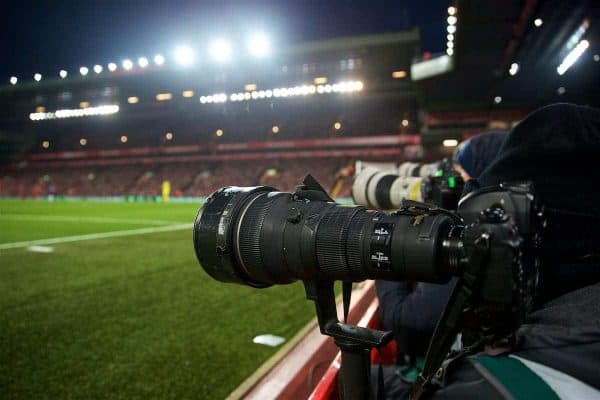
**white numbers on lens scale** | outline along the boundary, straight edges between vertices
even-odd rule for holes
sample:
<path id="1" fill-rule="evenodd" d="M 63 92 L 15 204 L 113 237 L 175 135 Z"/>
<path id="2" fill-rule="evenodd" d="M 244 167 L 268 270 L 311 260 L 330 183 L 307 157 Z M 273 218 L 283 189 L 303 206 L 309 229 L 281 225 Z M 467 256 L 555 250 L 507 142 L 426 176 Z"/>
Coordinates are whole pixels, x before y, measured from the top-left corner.
<path id="1" fill-rule="evenodd" d="M 384 228 L 377 228 L 379 229 L 375 229 L 374 233 L 378 235 L 389 235 L 390 233 Z"/>
<path id="2" fill-rule="evenodd" d="M 371 260 L 377 262 L 377 263 L 386 262 L 390 262 L 389 257 L 382 252 L 376 252 L 376 253 L 371 255 Z"/>

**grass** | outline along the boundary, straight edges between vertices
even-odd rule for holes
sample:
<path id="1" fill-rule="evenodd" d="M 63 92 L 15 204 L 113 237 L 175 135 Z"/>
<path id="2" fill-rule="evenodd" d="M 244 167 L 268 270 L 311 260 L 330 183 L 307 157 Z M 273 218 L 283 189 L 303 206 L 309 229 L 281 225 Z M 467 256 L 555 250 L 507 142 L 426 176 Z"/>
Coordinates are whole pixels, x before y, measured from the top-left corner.
<path id="1" fill-rule="evenodd" d="M 257 334 L 271 333 L 289 338 L 314 316 L 312 304 L 304 299 L 302 286 L 298 284 L 258 290 L 236 285 L 221 284 L 208 277 L 198 264 L 193 253 L 190 230 L 177 231 L 56 244 L 52 253 L 35 253 L 24 248 L 0 250 L 0 397 L 13 399 L 74 398 L 132 399 L 139 398 L 182 398 L 223 399 L 276 350 L 251 343 Z M 0 244 L 21 241 L 116 230 L 134 229 L 193 221 L 198 205 L 186 204 L 0 201 Z"/>

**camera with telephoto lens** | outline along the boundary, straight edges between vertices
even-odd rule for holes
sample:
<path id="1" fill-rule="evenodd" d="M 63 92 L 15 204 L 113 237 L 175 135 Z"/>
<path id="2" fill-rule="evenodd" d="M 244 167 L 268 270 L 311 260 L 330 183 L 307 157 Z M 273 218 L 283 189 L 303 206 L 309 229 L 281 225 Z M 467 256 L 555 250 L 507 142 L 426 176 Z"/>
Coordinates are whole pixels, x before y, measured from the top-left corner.
<path id="1" fill-rule="evenodd" d="M 342 354 L 341 375 L 342 399 L 364 399 L 370 397 L 369 350 L 384 345 L 392 339 L 393 333 L 349 325 L 338 320 L 333 285 L 335 280 L 343 281 L 344 316 L 348 313 L 352 282 L 373 279 L 443 283 L 458 276 L 456 285 L 431 341 L 423 370 L 412 389 L 411 399 L 418 399 L 434 378 L 458 333 L 463 331 L 463 345 L 473 348 L 484 343 L 494 344 L 515 338 L 513 334 L 535 302 L 539 271 L 539 250 L 542 212 L 532 186 L 526 183 L 501 185 L 472 192 L 459 202 L 457 213 L 429 204 L 404 199 L 398 211 L 390 213 L 367 209 L 362 206 L 347 207 L 336 204 L 312 176 L 308 175 L 292 194 L 269 187 L 225 187 L 213 193 L 199 211 L 194 224 L 193 241 L 198 260 L 206 272 L 216 280 L 261 288 L 303 280 L 307 297 L 315 302 L 318 322 L 322 333 L 333 337 Z"/>
<path id="2" fill-rule="evenodd" d="M 294 193 L 282 192 L 270 187 L 225 187 L 212 194 L 198 213 L 194 227 L 194 246 L 198 260 L 206 272 L 216 280 L 262 288 L 275 284 L 285 284 L 300 280 L 308 282 L 325 280 L 355 282 L 367 279 L 408 280 L 438 283 L 446 282 L 453 276 L 463 276 L 476 259 L 482 272 L 476 295 L 478 307 L 471 309 L 477 313 L 481 325 L 503 332 L 511 330 L 531 304 L 537 280 L 537 265 L 533 243 L 538 234 L 534 222 L 538 217 L 532 188 L 527 185 L 505 185 L 472 193 L 463 199 L 455 213 L 424 203 L 405 201 L 398 211 L 389 214 L 359 206 L 350 207 L 337 205 L 309 174 Z M 478 242 L 485 242 L 485 249 L 479 249 Z"/>
<path id="3" fill-rule="evenodd" d="M 462 177 L 452 168 L 452 164 L 449 160 L 445 159 L 437 163 L 429 164 L 421 164 L 406 162 L 402 164 L 397 168 L 389 169 L 381 169 L 374 166 L 368 166 L 358 173 L 354 179 L 351 193 L 355 204 L 363 205 L 369 208 L 381 210 L 391 210 L 400 208 L 403 200 L 407 199 L 434 204 L 446 209 L 456 210 L 464 184 Z"/>

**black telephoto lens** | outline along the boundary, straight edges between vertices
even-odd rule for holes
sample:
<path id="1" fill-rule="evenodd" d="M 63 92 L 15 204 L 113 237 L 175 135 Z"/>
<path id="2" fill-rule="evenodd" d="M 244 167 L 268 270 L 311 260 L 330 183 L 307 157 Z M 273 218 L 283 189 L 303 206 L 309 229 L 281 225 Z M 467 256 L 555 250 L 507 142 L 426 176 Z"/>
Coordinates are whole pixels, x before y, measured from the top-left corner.
<path id="1" fill-rule="evenodd" d="M 445 215 L 388 214 L 378 211 L 367 210 L 363 207 L 347 207 L 321 199 L 316 200 L 294 193 L 279 192 L 270 187 L 226 187 L 212 194 L 200 210 L 194 223 L 194 246 L 198 260 L 208 274 L 219 281 L 239 283 L 257 287 L 289 283 L 299 280 L 321 279 L 351 281 L 370 279 L 400 280 L 405 279 L 433 282 L 446 282 L 452 274 L 449 260 L 443 245 L 452 234 L 452 219 Z"/>

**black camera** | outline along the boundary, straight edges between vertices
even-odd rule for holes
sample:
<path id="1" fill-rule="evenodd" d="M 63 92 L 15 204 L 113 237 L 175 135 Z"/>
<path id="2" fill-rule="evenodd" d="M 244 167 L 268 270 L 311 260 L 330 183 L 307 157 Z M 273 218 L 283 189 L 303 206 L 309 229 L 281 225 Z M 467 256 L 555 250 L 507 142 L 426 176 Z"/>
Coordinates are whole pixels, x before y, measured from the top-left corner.
<path id="1" fill-rule="evenodd" d="M 460 201 L 456 213 L 429 204 L 405 200 L 397 211 L 390 214 L 358 206 L 348 207 L 337 205 L 309 174 L 294 193 L 279 192 L 269 187 L 226 187 L 212 194 L 198 213 L 194 226 L 194 246 L 198 260 L 208 274 L 219 281 L 243 284 L 259 288 L 303 280 L 308 298 L 315 301 L 321 332 L 333 337 L 342 351 L 342 376 L 353 398 L 367 398 L 369 385 L 355 383 L 368 375 L 364 369 L 367 349 L 381 346 L 391 339 L 391 333 L 352 326 L 338 322 L 333 290 L 333 280 L 343 280 L 345 300 L 349 301 L 349 283 L 367 279 L 406 280 L 442 283 L 454 276 L 460 278 L 430 345 L 422 382 L 428 382 L 442 362 L 458 330 L 469 330 L 469 340 L 491 342 L 501 340 L 515 331 L 533 305 L 538 281 L 538 254 L 541 212 L 530 184 L 508 184 L 471 193 Z"/>
<path id="2" fill-rule="evenodd" d="M 453 169 L 451 161 L 445 159 L 439 162 L 431 164 L 403 163 L 397 168 L 379 168 L 375 166 L 368 166 L 358 173 L 354 179 L 351 193 L 355 204 L 362 205 L 372 209 L 389 210 L 400 208 L 403 200 L 421 201 L 439 206 L 446 209 L 456 210 L 464 185 L 463 178 Z"/>

